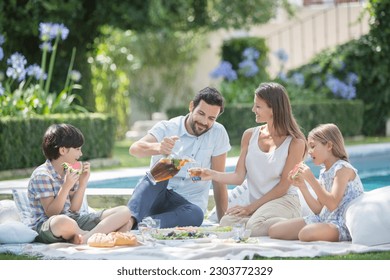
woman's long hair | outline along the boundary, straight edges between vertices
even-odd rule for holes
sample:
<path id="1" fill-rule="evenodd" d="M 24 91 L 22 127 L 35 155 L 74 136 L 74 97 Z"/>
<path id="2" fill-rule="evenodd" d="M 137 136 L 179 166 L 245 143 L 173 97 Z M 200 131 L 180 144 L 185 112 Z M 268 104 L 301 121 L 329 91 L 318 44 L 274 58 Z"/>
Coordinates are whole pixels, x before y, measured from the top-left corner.
<path id="1" fill-rule="evenodd" d="M 279 135 L 290 135 L 295 138 L 304 140 L 305 146 L 305 155 L 308 149 L 307 142 L 305 136 L 301 130 L 295 119 L 293 115 L 289 98 L 286 89 L 281 85 L 277 83 L 270 82 L 268 83 L 261 83 L 255 91 L 256 96 L 260 98 L 266 102 L 268 106 L 272 109 L 273 115 L 273 124 L 276 131 Z"/>

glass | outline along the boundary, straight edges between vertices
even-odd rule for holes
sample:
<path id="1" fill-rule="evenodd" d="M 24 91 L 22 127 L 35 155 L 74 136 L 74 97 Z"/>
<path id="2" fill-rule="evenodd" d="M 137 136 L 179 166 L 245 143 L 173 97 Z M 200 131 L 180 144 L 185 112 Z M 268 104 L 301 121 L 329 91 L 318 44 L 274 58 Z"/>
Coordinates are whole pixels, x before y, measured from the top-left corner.
<path id="1" fill-rule="evenodd" d="M 199 181 L 201 180 L 201 176 L 202 172 L 199 168 L 201 168 L 201 164 L 197 162 L 191 162 L 190 165 L 189 169 L 187 170 L 190 178 L 191 178 L 193 182 Z"/>
<path id="2" fill-rule="evenodd" d="M 159 219 L 154 219 L 151 217 L 146 217 L 141 221 L 143 222 L 138 223 L 138 229 L 142 237 L 142 241 L 145 242 L 152 242 L 153 245 L 155 241 L 155 239 L 153 235 L 157 234 L 161 224 L 161 220 Z"/>
<path id="3" fill-rule="evenodd" d="M 162 181 L 168 180 L 175 176 L 186 163 L 191 161 L 191 159 L 189 158 L 183 158 L 179 159 L 167 157 L 166 158 L 162 158 L 157 162 L 156 163 L 147 174 L 148 177 L 153 184 L 155 184 Z"/>

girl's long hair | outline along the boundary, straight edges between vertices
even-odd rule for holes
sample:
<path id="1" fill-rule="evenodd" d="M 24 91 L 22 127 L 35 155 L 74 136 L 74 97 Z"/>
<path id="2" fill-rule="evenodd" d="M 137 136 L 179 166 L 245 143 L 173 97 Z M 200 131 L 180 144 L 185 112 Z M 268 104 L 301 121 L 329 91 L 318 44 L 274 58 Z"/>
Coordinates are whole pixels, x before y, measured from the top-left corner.
<path id="1" fill-rule="evenodd" d="M 317 127 L 310 131 L 308 137 L 325 145 L 330 142 L 332 143 L 332 152 L 334 156 L 343 160 L 349 161 L 347 152 L 346 151 L 342 134 L 338 127 L 332 123 L 322 124 L 317 126 Z"/>

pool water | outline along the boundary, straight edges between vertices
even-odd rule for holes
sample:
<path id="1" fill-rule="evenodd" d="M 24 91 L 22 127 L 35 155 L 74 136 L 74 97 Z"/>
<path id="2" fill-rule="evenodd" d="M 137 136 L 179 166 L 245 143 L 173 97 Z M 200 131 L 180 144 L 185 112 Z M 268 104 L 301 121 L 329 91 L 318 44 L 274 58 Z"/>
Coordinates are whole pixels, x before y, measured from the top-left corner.
<path id="1" fill-rule="evenodd" d="M 137 185 L 138 181 L 143 177 L 141 176 L 132 176 L 134 177 L 129 177 L 110 179 L 98 181 L 93 181 L 89 183 L 88 188 L 113 188 L 118 189 L 125 188 L 123 189 L 133 188 Z M 371 175 L 367 174 L 361 176 L 361 178 L 365 191 L 368 191 L 382 187 L 390 185 L 390 171 L 384 171 L 382 172 L 377 172 Z M 228 188 L 232 190 L 235 186 L 229 184 Z"/>

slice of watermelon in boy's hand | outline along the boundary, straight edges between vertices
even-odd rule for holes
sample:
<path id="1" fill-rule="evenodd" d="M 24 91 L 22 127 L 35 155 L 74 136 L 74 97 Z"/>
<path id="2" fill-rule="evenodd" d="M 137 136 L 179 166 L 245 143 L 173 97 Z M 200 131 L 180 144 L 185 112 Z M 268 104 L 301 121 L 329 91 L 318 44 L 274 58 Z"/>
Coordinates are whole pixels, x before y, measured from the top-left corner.
<path id="1" fill-rule="evenodd" d="M 83 163 L 80 161 L 75 162 L 77 163 L 71 164 L 64 162 L 63 164 L 64 170 L 69 169 L 70 172 L 73 172 L 78 174 L 82 174 L 83 172 Z"/>

